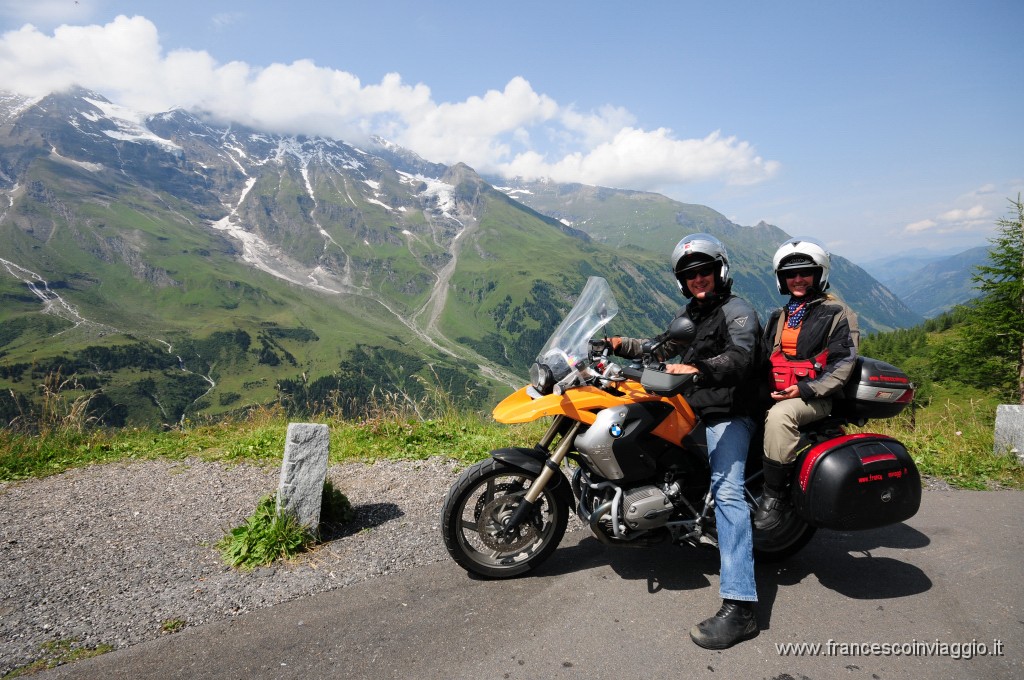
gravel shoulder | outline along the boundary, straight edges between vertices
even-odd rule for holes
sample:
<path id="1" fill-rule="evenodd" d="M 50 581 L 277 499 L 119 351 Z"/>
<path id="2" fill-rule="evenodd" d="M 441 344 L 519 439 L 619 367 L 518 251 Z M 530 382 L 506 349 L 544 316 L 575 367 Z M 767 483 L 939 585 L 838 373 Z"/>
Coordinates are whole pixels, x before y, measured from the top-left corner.
<path id="1" fill-rule="evenodd" d="M 43 645 L 58 641 L 75 641 L 75 646 L 121 648 L 169 634 L 164 627 L 197 626 L 447 558 L 438 528 L 443 497 L 462 469 L 458 462 L 439 458 L 424 460 L 332 465 L 327 476 L 350 499 L 357 516 L 338 536 L 290 562 L 246 572 L 224 566 L 214 546 L 229 531 L 251 514 L 262 496 L 277 490 L 278 468 L 197 460 L 134 462 L 91 466 L 40 479 L 0 485 L 0 675 L 44 656 Z M 928 480 L 928 489 L 949 489 L 944 483 Z"/>
<path id="2" fill-rule="evenodd" d="M 445 493 L 460 471 L 459 463 L 442 459 L 334 465 L 327 476 L 349 499 L 357 513 L 355 521 L 332 540 L 290 562 L 245 572 L 225 567 L 213 545 L 252 513 L 261 497 L 276 490 L 279 469 L 191 460 L 151 461 L 85 467 L 46 478 L 0 485 L 0 675 L 41 657 L 45 642 L 75 640 L 77 645 L 124 647 L 167 634 L 164 626 L 196 626 L 446 558 L 439 530 L 439 512 Z"/>

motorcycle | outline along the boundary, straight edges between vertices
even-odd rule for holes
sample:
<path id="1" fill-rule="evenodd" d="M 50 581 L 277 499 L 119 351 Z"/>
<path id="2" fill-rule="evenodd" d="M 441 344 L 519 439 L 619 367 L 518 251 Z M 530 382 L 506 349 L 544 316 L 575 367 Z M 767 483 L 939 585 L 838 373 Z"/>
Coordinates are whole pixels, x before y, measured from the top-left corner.
<path id="1" fill-rule="evenodd" d="M 619 311 L 606 279 L 591 276 L 573 308 L 544 345 L 530 371 L 530 383 L 496 405 L 492 416 L 501 423 L 522 423 L 552 418 L 544 434 L 534 448 L 512 447 L 491 451 L 490 458 L 465 469 L 446 495 L 441 512 L 443 538 L 449 555 L 467 571 L 493 580 L 517 576 L 537 568 L 555 551 L 566 530 L 570 511 L 575 513 L 602 543 L 615 546 L 645 546 L 667 543 L 718 548 L 706 445 L 697 417 L 684 396 L 692 376 L 666 374 L 653 354 L 667 339 L 691 343 L 695 330 L 688 317 L 676 318 L 666 333 L 646 342 L 641 360 L 624 366 L 611 360 L 609 348 L 591 340 Z M 845 427 L 896 414 L 912 401 L 914 386 L 902 371 L 884 362 L 862 357 L 843 394 L 835 399 L 832 416 L 802 428 L 802 452 L 797 461 L 791 487 L 793 511 L 772 531 L 753 530 L 756 561 L 784 560 L 804 547 L 818 528 L 844 530 L 869 529 L 903 521 L 918 512 L 921 494 L 920 476 L 906 448 L 893 437 L 867 433 L 846 434 Z M 753 514 L 763 486 L 760 435 L 753 436 L 747 463 L 746 498 Z"/>

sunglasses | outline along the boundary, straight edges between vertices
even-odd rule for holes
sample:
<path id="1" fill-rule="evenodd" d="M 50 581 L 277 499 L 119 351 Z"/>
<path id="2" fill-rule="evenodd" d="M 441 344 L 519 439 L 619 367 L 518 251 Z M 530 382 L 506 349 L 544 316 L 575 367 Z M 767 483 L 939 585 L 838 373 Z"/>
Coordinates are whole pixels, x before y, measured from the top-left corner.
<path id="1" fill-rule="evenodd" d="M 717 266 L 709 264 L 701 267 L 683 272 L 684 279 L 688 281 L 694 279 L 699 276 L 702 277 L 710 276 L 714 274 Z"/>
<path id="2" fill-rule="evenodd" d="M 813 278 L 817 272 L 817 270 L 813 268 L 806 268 L 804 269 L 789 270 L 783 272 L 784 278 L 791 279 L 799 277 L 804 278 Z"/>

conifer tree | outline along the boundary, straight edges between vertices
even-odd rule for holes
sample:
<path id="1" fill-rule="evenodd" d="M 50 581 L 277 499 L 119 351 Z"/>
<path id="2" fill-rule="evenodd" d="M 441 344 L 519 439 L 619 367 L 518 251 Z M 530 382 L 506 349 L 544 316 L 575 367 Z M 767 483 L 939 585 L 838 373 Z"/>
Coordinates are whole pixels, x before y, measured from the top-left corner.
<path id="1" fill-rule="evenodd" d="M 977 266 L 977 273 L 972 277 L 983 294 L 975 307 L 969 335 L 971 355 L 983 366 L 982 370 L 996 373 L 986 377 L 1024 405 L 1024 205 L 1019 194 L 1016 201 L 1010 200 L 1014 216 L 998 220 L 999 232 L 990 242 L 989 264 Z"/>

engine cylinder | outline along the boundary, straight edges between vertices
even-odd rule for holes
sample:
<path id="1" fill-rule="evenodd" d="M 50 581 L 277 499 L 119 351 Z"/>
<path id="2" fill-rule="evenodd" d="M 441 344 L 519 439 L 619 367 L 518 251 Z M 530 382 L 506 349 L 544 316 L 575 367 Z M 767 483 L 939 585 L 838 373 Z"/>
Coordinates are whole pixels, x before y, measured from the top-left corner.
<path id="1" fill-rule="evenodd" d="M 663 526 L 667 521 L 673 510 L 673 504 L 666 494 L 659 488 L 653 485 L 647 485 L 629 490 L 623 501 L 623 520 L 630 529 L 637 530 L 648 530 Z"/>

